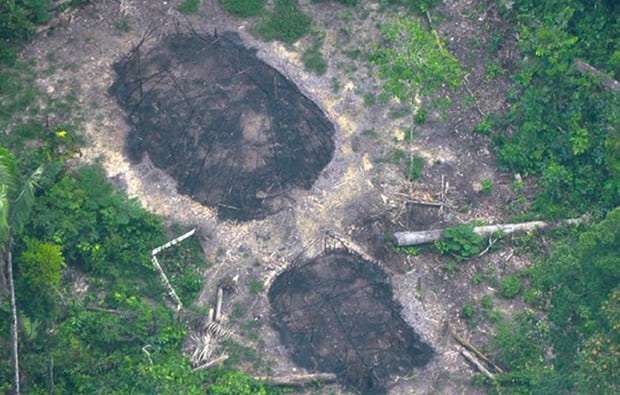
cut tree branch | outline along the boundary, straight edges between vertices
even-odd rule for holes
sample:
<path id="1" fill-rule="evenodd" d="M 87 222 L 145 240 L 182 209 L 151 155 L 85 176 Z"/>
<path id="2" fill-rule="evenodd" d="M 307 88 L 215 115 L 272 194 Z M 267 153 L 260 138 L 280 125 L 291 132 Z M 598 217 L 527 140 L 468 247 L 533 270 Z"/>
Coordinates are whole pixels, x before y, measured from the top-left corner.
<path id="1" fill-rule="evenodd" d="M 609 90 L 616 92 L 620 92 L 620 83 L 614 79 L 606 73 L 599 70 L 580 59 L 576 59 L 574 62 L 574 67 L 581 73 L 595 78 L 600 81 L 603 86 Z"/>
<path id="2" fill-rule="evenodd" d="M 495 364 L 487 357 L 475 347 L 459 335 L 453 330 L 451 330 L 452 335 L 457 342 L 464 347 L 475 354 L 479 358 L 493 368 L 496 372 L 500 373 L 504 373 L 503 369 Z"/>
<path id="3" fill-rule="evenodd" d="M 480 236 L 489 236 L 497 232 L 505 234 L 510 234 L 518 232 L 525 232 L 537 230 L 543 230 L 560 226 L 571 225 L 577 225 L 585 222 L 586 217 L 577 218 L 564 220 L 557 223 L 552 223 L 541 221 L 534 221 L 512 224 L 487 225 L 474 227 L 473 231 Z M 445 228 L 425 231 L 412 231 L 396 232 L 394 235 L 394 242 L 399 246 L 405 246 L 425 244 L 437 241 L 442 239 Z"/>
<path id="4" fill-rule="evenodd" d="M 461 349 L 461 354 L 470 362 L 483 374 L 491 380 L 494 381 L 495 379 L 495 375 L 488 370 L 480 361 L 465 349 Z"/>

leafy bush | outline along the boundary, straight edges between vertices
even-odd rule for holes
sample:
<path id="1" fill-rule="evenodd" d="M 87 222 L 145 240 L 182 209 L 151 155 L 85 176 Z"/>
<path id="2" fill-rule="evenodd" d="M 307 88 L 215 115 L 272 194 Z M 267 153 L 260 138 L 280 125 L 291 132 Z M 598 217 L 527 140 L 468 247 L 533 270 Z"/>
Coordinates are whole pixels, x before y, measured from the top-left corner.
<path id="1" fill-rule="evenodd" d="M 13 63 L 16 58 L 16 48 L 28 40 L 35 31 L 36 25 L 46 22 L 50 16 L 48 12 L 52 3 L 48 0 L 0 0 L 0 63 Z"/>
<path id="2" fill-rule="evenodd" d="M 443 45 L 438 44 L 436 38 L 419 23 L 412 19 L 400 18 L 386 24 L 382 27 L 381 31 L 384 42 L 376 45 L 370 56 L 370 61 L 377 66 L 378 77 L 384 80 L 383 88 L 386 93 L 406 103 L 413 103 L 413 99 L 417 93 L 430 94 L 443 86 L 455 87 L 461 84 L 462 73 L 458 60 L 445 49 Z"/>
<path id="3" fill-rule="evenodd" d="M 484 240 L 481 236 L 474 232 L 474 225 L 464 224 L 445 229 L 441 240 L 437 241 L 434 246 L 444 255 L 452 255 L 464 259 L 472 257 L 481 253 Z"/>
<path id="4" fill-rule="evenodd" d="M 483 179 L 481 183 L 481 191 L 486 194 L 490 194 L 492 192 L 493 186 L 493 181 L 489 179 Z"/>
<path id="5" fill-rule="evenodd" d="M 415 115 L 414 121 L 417 125 L 421 125 L 425 123 L 427 119 L 428 115 L 427 111 L 423 108 L 419 108 Z"/>
<path id="6" fill-rule="evenodd" d="M 470 304 L 464 304 L 462 308 L 461 313 L 461 317 L 466 320 L 472 320 L 474 317 L 476 312 L 474 306 Z"/>
<path id="7" fill-rule="evenodd" d="M 491 296 L 489 295 L 485 295 L 481 298 L 481 302 L 480 303 L 482 308 L 486 310 L 491 310 L 493 307 L 493 300 Z"/>
<path id="8" fill-rule="evenodd" d="M 322 38 L 317 40 L 303 52 L 302 57 L 302 61 L 304 65 L 306 70 L 310 71 L 318 75 L 323 75 L 327 70 L 327 64 L 321 52 Z"/>
<path id="9" fill-rule="evenodd" d="M 396 253 L 403 254 L 407 256 L 415 256 L 419 255 L 420 251 L 421 250 L 417 247 L 413 246 L 399 246 L 393 245 L 393 249 Z"/>
<path id="10" fill-rule="evenodd" d="M 500 287 L 500 295 L 504 298 L 511 299 L 517 296 L 521 291 L 522 286 L 521 281 L 519 277 L 515 275 L 510 275 L 505 277 L 501 280 Z"/>
<path id="11" fill-rule="evenodd" d="M 32 314 L 38 314 L 45 317 L 49 315 L 53 309 L 55 296 L 54 292 L 59 290 L 62 272 L 65 267 L 65 263 L 61 246 L 32 239 L 25 239 L 25 249 L 16 260 L 17 282 L 17 288 L 24 301 L 28 301 L 27 306 L 27 311 Z"/>
<path id="12" fill-rule="evenodd" d="M 228 12 L 234 15 L 241 17 L 250 17 L 259 15 L 263 10 L 265 4 L 265 0 L 220 0 L 221 7 Z"/>
<path id="13" fill-rule="evenodd" d="M 210 386 L 207 393 L 210 395 L 268 395 L 269 393 L 264 385 L 257 383 L 245 374 L 238 372 L 230 372 L 220 376 L 216 379 L 215 383 Z"/>
<path id="14" fill-rule="evenodd" d="M 181 4 L 178 6 L 178 10 L 183 13 L 186 14 L 195 14 L 199 12 L 201 3 L 201 0 L 183 0 Z"/>
<path id="15" fill-rule="evenodd" d="M 420 156 L 414 155 L 409 160 L 407 172 L 407 176 L 410 181 L 414 181 L 419 179 L 422 175 L 422 173 L 425 163 L 424 159 Z"/>
<path id="16" fill-rule="evenodd" d="M 293 43 L 309 33 L 312 21 L 311 18 L 298 9 L 297 0 L 276 0 L 273 12 L 268 13 L 259 24 L 257 27 L 257 31 L 260 36 L 267 41 L 278 40 L 287 43 Z"/>

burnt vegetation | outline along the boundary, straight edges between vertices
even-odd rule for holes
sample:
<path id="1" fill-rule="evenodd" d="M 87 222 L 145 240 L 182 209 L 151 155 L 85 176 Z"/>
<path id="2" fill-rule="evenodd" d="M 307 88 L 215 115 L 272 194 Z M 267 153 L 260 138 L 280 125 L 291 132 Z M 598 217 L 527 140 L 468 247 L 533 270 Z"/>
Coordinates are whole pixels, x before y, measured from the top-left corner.
<path id="1" fill-rule="evenodd" d="M 293 265 L 276 279 L 269 292 L 273 313 L 274 325 L 295 362 L 308 370 L 336 373 L 343 384 L 363 394 L 384 394 L 389 386 L 391 377 L 405 375 L 417 367 L 425 365 L 433 357 L 433 351 L 405 321 L 401 315 L 402 306 L 395 301 L 390 282 L 387 275 L 379 266 L 345 250 L 328 251 L 310 260 Z"/>
<path id="2" fill-rule="evenodd" d="M 288 206 L 285 194 L 293 188 L 310 188 L 322 170 L 330 161 L 334 150 L 333 127 L 318 106 L 300 92 L 295 85 L 274 69 L 258 59 L 253 51 L 245 48 L 234 34 L 214 36 L 191 34 L 174 34 L 153 45 L 141 44 L 115 66 L 118 78 L 110 90 L 125 110 L 132 128 L 127 140 L 127 148 L 132 160 L 140 161 L 146 153 L 154 164 L 176 179 L 179 191 L 206 205 L 217 208 L 220 218 L 238 220 L 261 219 Z"/>

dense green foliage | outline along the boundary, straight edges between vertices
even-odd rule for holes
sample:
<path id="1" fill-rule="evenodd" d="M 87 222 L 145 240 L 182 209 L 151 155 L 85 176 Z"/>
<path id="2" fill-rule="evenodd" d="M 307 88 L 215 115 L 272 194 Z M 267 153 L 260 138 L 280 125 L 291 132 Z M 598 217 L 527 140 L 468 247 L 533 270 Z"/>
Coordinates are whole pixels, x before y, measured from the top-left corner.
<path id="1" fill-rule="evenodd" d="M 499 132 L 494 137 L 498 147 L 498 157 L 503 167 L 525 174 L 539 175 L 542 191 L 535 206 L 539 212 L 555 216 L 590 210 L 592 206 L 608 209 L 620 203 L 620 98 L 603 87 L 597 80 L 578 72 L 573 65 L 576 59 L 581 59 L 618 78 L 620 53 L 620 3 L 612 1 L 560 0 L 548 0 L 542 1 L 516 0 L 506 17 L 515 21 L 519 35 L 519 45 L 524 57 L 516 77 L 511 110 L 497 125 Z"/>
<path id="2" fill-rule="evenodd" d="M 498 148 L 498 158 L 502 166 L 513 171 L 538 176 L 540 192 L 534 205 L 535 211 L 546 216 L 566 216 L 591 210 L 599 219 L 609 210 L 607 218 L 585 230 L 557 236 L 551 255 L 537 258 L 541 261 L 526 273 L 529 285 L 512 275 L 502 280 L 500 292 L 503 297 L 513 297 L 521 291 L 526 301 L 538 310 L 528 311 L 500 325 L 495 341 L 499 357 L 510 373 L 499 376 L 502 393 L 556 394 L 561 393 L 611 394 L 620 392 L 620 381 L 617 374 L 620 362 L 620 208 L 616 208 L 620 202 L 620 96 L 605 87 L 599 79 L 579 72 L 574 61 L 580 59 L 617 79 L 620 75 L 618 64 L 620 57 L 620 3 L 612 1 L 558 0 L 533 1 L 518 0 L 506 12 L 506 17 L 514 22 L 519 34 L 519 46 L 524 57 L 515 75 L 511 109 L 507 115 L 492 122 L 486 121 L 480 132 L 491 134 Z"/>
<path id="3" fill-rule="evenodd" d="M 287 43 L 293 43 L 309 33 L 311 27 L 312 19 L 300 10 L 298 5 L 297 0 L 275 0 L 274 10 L 267 13 L 260 22 L 257 28 L 257 32 L 266 41 L 277 40 Z"/>
<path id="4" fill-rule="evenodd" d="M 265 4 L 265 0 L 220 0 L 221 7 L 228 12 L 234 15 L 241 17 L 249 17 L 259 15 L 263 10 Z"/>
<path id="5" fill-rule="evenodd" d="M 178 8 L 180 12 L 181 12 L 185 14 L 195 14 L 199 12 L 201 4 L 201 0 L 183 0 L 179 6 Z"/>
<path id="6" fill-rule="evenodd" d="M 43 23 L 49 19 L 49 9 L 51 1 L 47 0 L 0 0 L 0 63 L 12 63 L 16 57 L 16 47 L 26 41 L 34 33 L 36 24 Z"/>
<path id="7" fill-rule="evenodd" d="M 444 230 L 442 240 L 436 241 L 435 246 L 442 254 L 455 256 L 462 259 L 470 258 L 480 253 L 485 240 L 481 236 L 474 232 L 474 226 L 469 224 L 462 224 Z"/>
<path id="8" fill-rule="evenodd" d="M 385 93 L 406 103 L 413 103 L 414 97 L 419 93 L 425 95 L 430 94 L 444 86 L 455 87 L 460 84 L 462 73 L 457 59 L 447 51 L 435 37 L 417 21 L 407 18 L 399 18 L 385 25 L 381 29 L 384 42 L 376 47 L 370 57 L 371 62 L 377 66 L 378 77 L 384 80 L 383 86 Z"/>
<path id="9" fill-rule="evenodd" d="M 605 220 L 559 243 L 551 255 L 533 267 L 528 273 L 531 285 L 530 293 L 536 296 L 535 305 L 548 313 L 545 319 L 533 313 L 524 313 L 516 320 L 503 323 L 500 327 L 496 342 L 501 360 L 511 373 L 502 376 L 501 381 L 507 390 L 516 393 L 552 394 L 578 392 L 583 393 L 610 394 L 620 392 L 620 380 L 617 371 L 620 361 L 620 254 L 620 207 L 609 213 Z"/>

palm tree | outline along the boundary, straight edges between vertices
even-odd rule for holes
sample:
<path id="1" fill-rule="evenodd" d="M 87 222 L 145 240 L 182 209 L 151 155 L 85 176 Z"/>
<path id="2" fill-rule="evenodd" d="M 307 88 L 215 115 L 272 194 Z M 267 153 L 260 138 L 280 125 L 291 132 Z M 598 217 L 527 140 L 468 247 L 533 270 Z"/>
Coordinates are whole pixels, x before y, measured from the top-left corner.
<path id="1" fill-rule="evenodd" d="M 12 154 L 0 145 L 0 256 L 5 256 L 6 273 L 11 302 L 12 316 L 12 324 L 11 328 L 13 348 L 12 352 L 13 358 L 15 378 L 14 387 L 16 394 L 20 395 L 20 379 L 18 345 L 18 321 L 13 274 L 12 249 L 13 235 L 21 231 L 30 213 L 34 200 L 34 194 L 37 183 L 43 172 L 43 166 L 37 168 L 24 182 L 19 183 L 16 167 L 16 161 Z"/>

